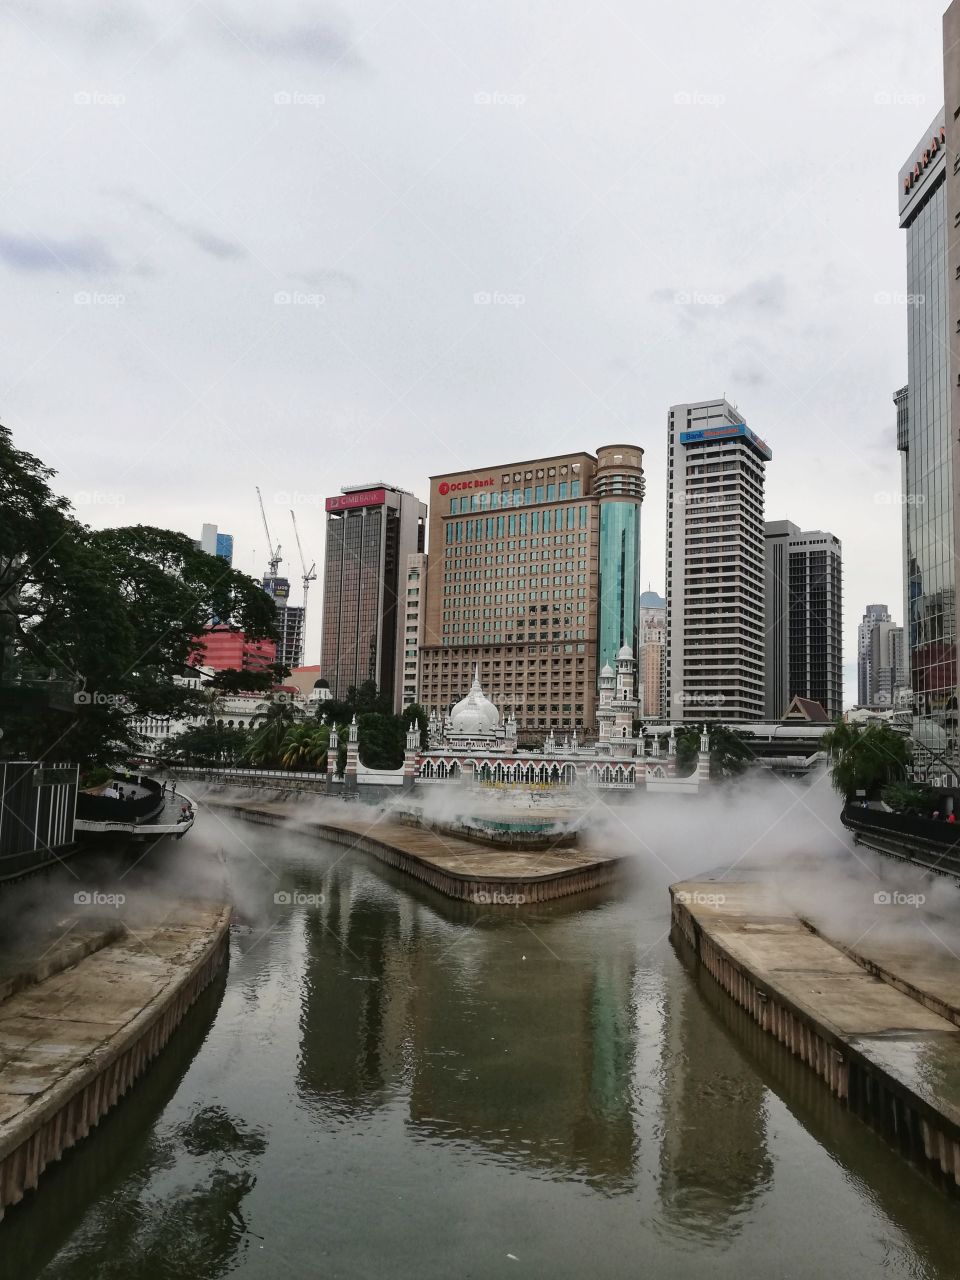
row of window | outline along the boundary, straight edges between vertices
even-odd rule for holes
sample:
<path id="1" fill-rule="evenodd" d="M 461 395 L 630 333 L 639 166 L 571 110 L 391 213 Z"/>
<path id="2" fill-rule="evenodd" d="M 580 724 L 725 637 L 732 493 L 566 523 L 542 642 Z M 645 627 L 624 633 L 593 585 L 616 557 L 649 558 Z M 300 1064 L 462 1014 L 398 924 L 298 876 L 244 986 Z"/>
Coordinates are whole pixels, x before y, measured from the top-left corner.
<path id="1" fill-rule="evenodd" d="M 504 509 L 534 503 L 554 502 L 581 497 L 581 480 L 559 482 L 500 491 L 484 490 L 450 499 L 450 515 L 465 514 L 480 511 Z"/>
<path id="2" fill-rule="evenodd" d="M 544 534 L 588 528 L 588 506 L 571 507 L 493 516 L 462 521 L 447 520 L 445 527 L 445 540 L 447 544 L 478 541 L 497 538 Z"/>

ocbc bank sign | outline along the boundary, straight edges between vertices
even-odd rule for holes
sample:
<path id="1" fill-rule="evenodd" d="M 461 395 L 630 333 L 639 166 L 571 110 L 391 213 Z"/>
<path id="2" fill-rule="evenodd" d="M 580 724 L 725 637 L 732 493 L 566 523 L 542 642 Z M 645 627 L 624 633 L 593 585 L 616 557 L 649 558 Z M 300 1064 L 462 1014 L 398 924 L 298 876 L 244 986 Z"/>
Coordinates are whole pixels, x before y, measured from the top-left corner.
<path id="1" fill-rule="evenodd" d="M 442 481 L 438 486 L 438 492 L 440 496 L 462 491 L 486 488 L 494 485 L 495 477 L 487 478 L 473 478 L 452 482 Z"/>

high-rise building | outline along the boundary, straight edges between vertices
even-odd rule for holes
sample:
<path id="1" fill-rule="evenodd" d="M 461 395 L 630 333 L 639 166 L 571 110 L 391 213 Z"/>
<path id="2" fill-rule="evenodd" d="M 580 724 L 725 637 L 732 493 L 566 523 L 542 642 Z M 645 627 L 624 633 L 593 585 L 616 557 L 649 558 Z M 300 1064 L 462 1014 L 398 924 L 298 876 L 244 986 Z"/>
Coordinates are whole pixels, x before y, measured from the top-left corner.
<path id="1" fill-rule="evenodd" d="M 277 650 L 277 662 L 291 669 L 301 666 L 303 659 L 304 607 L 289 605 L 290 581 L 283 576 L 265 575 L 262 580 L 263 590 L 273 599 L 276 610 L 278 635 Z"/>
<path id="2" fill-rule="evenodd" d="M 868 604 L 858 627 L 858 684 L 857 701 L 860 706 L 870 706 L 871 686 L 870 666 L 871 650 L 871 637 L 873 629 L 878 623 L 891 621 L 891 615 L 886 604 Z"/>
<path id="3" fill-rule="evenodd" d="M 875 623 L 870 634 L 870 679 L 868 699 L 866 705 L 880 707 L 893 705 L 897 693 L 904 685 L 904 630 L 888 619 Z"/>
<path id="4" fill-rule="evenodd" d="M 907 303 L 908 373 L 906 396 L 897 392 L 898 446 L 902 454 L 906 650 L 916 712 L 939 723 L 949 755 L 956 751 L 957 624 L 956 619 L 957 537 L 956 502 L 958 461 L 951 424 L 950 355 L 960 311 L 950 311 L 957 304 L 955 275 L 960 269 L 955 232 L 948 216 L 948 202 L 957 205 L 956 138 L 948 139 L 946 130 L 958 128 L 952 112 L 960 103 L 956 72 L 945 58 L 946 79 L 954 96 L 929 126 L 899 173 L 899 215 L 907 242 Z M 946 14 L 944 29 L 958 21 L 956 4 Z M 955 247 L 952 260 L 948 251 L 948 243 Z M 957 62 L 955 43 L 951 62 Z"/>
<path id="5" fill-rule="evenodd" d="M 402 704 L 404 708 L 416 702 L 418 697 L 420 648 L 423 642 L 425 622 L 426 579 L 428 558 L 422 551 L 408 555 L 406 573 L 404 642 L 403 659 Z"/>
<path id="6" fill-rule="evenodd" d="M 373 679 L 381 693 L 387 695 L 396 711 L 402 709 L 406 613 L 400 598 L 405 587 L 408 556 L 424 550 L 426 507 L 415 495 L 381 483 L 343 488 L 341 494 L 327 499 L 321 666 L 336 699 L 344 699 L 349 688 Z"/>
<path id="7" fill-rule="evenodd" d="M 724 399 L 672 405 L 668 415 L 666 588 L 667 608 L 666 678 L 668 719 L 695 722 L 714 717 L 727 721 L 763 719 L 765 700 L 764 669 L 764 465 L 773 455 L 765 442 L 747 427 L 739 410 Z"/>
<path id="8" fill-rule="evenodd" d="M 640 643 L 638 665 L 640 704 L 642 715 L 646 718 L 661 718 L 664 714 L 663 700 L 666 635 L 666 600 L 656 592 L 648 589 L 640 595 Z"/>
<path id="9" fill-rule="evenodd" d="M 205 666 L 217 671 L 227 669 L 231 670 L 260 671 L 278 660 L 276 643 L 270 639 L 250 640 L 240 629 L 224 624 L 215 624 L 207 629 L 197 640 L 199 649 L 191 659 L 192 665 Z"/>
<path id="10" fill-rule="evenodd" d="M 639 518 L 643 492 L 642 449 L 632 445 L 610 445 L 592 453 L 578 452 L 520 462 L 501 463 L 432 477 L 425 631 L 421 655 L 420 702 L 441 714 L 462 697 L 476 666 L 492 700 L 525 731 L 573 728 L 591 733 L 596 727 L 597 675 L 606 661 L 615 667 L 617 654 L 625 644 L 636 654 L 639 640 Z"/>
<path id="11" fill-rule="evenodd" d="M 766 717 L 771 722 L 781 719 L 795 695 L 819 703 L 832 721 L 842 714 L 842 574 L 840 539 L 825 531 L 803 531 L 789 520 L 765 522 L 766 581 L 765 594 L 766 655 L 765 659 Z"/>
<path id="12" fill-rule="evenodd" d="M 201 532 L 201 536 L 196 545 L 209 555 L 218 556 L 232 566 L 234 543 L 233 535 L 219 532 L 217 525 L 209 523 L 203 523 Z"/>

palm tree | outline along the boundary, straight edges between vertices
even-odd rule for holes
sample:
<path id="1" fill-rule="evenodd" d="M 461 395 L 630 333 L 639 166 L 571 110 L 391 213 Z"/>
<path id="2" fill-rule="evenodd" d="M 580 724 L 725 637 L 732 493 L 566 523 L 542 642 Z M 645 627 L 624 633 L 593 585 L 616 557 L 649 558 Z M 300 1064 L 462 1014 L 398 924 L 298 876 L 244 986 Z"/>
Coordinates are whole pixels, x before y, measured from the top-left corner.
<path id="1" fill-rule="evenodd" d="M 288 729 L 281 745 L 281 764 L 286 768 L 311 768 L 320 771 L 325 770 L 330 731 L 329 726 L 305 723 L 292 726 Z"/>
<path id="2" fill-rule="evenodd" d="M 264 723 L 256 730 L 250 742 L 247 754 L 249 761 L 256 765 L 273 765 L 278 761 L 288 728 L 295 720 L 296 712 L 292 703 L 285 701 L 272 701 L 268 706 Z"/>

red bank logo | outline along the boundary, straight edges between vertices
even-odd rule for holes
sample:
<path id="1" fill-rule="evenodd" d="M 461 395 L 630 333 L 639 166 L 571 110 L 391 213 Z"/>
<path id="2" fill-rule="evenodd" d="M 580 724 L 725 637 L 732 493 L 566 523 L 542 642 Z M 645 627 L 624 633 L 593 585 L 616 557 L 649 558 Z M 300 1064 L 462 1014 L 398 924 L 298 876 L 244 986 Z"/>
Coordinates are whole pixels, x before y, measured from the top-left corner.
<path id="1" fill-rule="evenodd" d="M 920 179 L 922 174 L 945 144 L 945 129 L 942 125 L 936 134 L 931 138 L 929 146 L 922 152 L 912 168 L 904 178 L 904 193 L 909 192 Z"/>
<path id="2" fill-rule="evenodd" d="M 474 478 L 451 483 L 444 481 L 438 485 L 438 492 L 440 496 L 444 496 L 451 492 L 485 488 L 495 485 L 495 477 L 487 478 Z"/>

